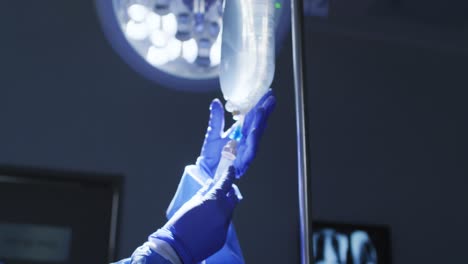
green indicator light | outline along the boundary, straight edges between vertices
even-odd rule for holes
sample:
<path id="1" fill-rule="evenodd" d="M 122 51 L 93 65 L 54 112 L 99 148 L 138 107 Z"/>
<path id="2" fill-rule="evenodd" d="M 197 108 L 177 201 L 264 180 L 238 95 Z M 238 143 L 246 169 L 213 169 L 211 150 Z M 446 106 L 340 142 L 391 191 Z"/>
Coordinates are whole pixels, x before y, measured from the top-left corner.
<path id="1" fill-rule="evenodd" d="M 275 4 L 275 8 L 278 9 L 282 8 L 281 7 L 281 3 L 277 2 Z"/>

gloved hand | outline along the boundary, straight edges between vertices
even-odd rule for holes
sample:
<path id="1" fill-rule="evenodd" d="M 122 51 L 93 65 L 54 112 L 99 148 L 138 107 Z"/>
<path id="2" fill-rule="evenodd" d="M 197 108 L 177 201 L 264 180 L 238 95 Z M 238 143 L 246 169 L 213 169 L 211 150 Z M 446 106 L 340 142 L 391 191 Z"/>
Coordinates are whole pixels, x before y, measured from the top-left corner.
<path id="1" fill-rule="evenodd" d="M 225 243 L 229 225 L 232 217 L 233 211 L 239 201 L 233 183 L 235 179 L 235 171 L 234 167 L 230 167 L 226 174 L 221 177 L 217 182 L 212 182 L 200 190 L 195 196 L 182 206 L 166 224 L 165 226 L 149 237 L 149 241 L 159 239 L 164 241 L 171 245 L 178 254 L 184 264 L 190 264 L 199 262 L 207 258 L 219 250 Z"/>
<path id="2" fill-rule="evenodd" d="M 272 93 L 271 88 L 245 117 L 242 129 L 242 138 L 239 143 L 237 149 L 237 155 L 233 165 L 237 169 L 236 173 L 236 177 L 239 178 L 245 173 L 255 157 L 261 137 L 263 134 L 266 127 L 267 121 L 276 104 L 276 100 Z"/>
<path id="3" fill-rule="evenodd" d="M 267 121 L 276 104 L 276 100 L 270 89 L 260 100 L 256 105 L 245 117 L 242 132 L 243 136 L 238 145 L 237 156 L 236 160 L 234 164 L 236 168 L 236 177 L 239 178 L 244 174 L 255 157 L 259 142 L 266 126 Z M 213 177 L 219 162 L 222 149 L 229 140 L 228 136 L 231 130 L 224 131 L 224 111 L 222 103 L 218 99 L 214 99 L 210 106 L 210 119 L 205 139 L 200 156 L 197 160 L 196 164 L 202 168 L 207 174 Z"/>

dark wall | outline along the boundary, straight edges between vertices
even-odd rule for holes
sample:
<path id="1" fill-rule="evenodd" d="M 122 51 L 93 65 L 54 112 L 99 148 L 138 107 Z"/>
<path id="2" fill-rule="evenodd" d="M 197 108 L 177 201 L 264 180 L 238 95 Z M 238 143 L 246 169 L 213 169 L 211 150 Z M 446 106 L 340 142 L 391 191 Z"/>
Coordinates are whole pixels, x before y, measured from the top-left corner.
<path id="1" fill-rule="evenodd" d="M 315 32 L 309 39 L 307 64 L 309 85 L 314 217 L 325 220 L 388 224 L 393 228 L 395 263 L 452 263 L 462 259 L 467 237 L 465 225 L 467 221 L 466 167 L 467 127 L 465 120 L 466 78 L 464 72 L 468 65 L 466 56 L 393 43 Z M 27 3 L 11 1 L 3 4 L 0 19 L 2 30 L 0 57 L 0 163 L 7 164 L 126 174 L 122 211 L 119 258 L 127 256 L 145 240 L 146 236 L 164 223 L 164 212 L 172 196 L 185 165 L 194 162 L 199 152 L 206 128 L 209 101 L 220 92 L 204 94 L 184 93 L 168 90 L 145 80 L 124 63 L 105 40 L 95 15 L 92 1 L 31 1 Z M 247 263 L 298 263 L 296 170 L 292 72 L 290 44 L 286 43 L 278 59 L 274 86 L 278 99 L 278 105 L 269 125 L 256 161 L 239 184 L 245 198 L 236 213 L 235 221 Z"/>
<path id="2" fill-rule="evenodd" d="M 465 190 L 467 183 L 468 132 L 466 99 L 468 95 L 466 72 L 468 68 L 468 55 L 449 49 L 423 48 L 409 38 L 407 42 L 377 39 L 347 34 L 314 32 L 314 22 L 307 20 L 307 77 L 310 108 L 311 153 L 313 181 L 314 215 L 318 218 L 361 223 L 388 224 L 392 228 L 394 263 L 456 263 L 464 259 L 468 236 L 466 224 L 468 220 L 468 194 Z M 401 34 L 411 35 L 409 30 Z"/>
<path id="3" fill-rule="evenodd" d="M 212 98 L 222 95 L 218 92 L 203 94 L 176 92 L 151 83 L 130 69 L 111 48 L 104 38 L 95 15 L 93 1 L 31 1 L 25 2 L 11 1 L 3 3 L 0 21 L 2 30 L 0 56 L 0 163 L 14 165 L 126 174 L 122 210 L 119 258 L 129 256 L 137 246 L 143 243 L 148 235 L 165 223 L 164 212 L 174 193 L 185 165 L 195 162 L 203 141 L 209 114 L 208 107 Z M 274 85 L 278 98 L 278 106 L 271 120 L 256 161 L 239 184 L 245 199 L 236 212 L 235 221 L 247 263 L 298 263 L 296 182 L 295 137 L 292 92 L 290 50 L 285 48 L 277 70 L 278 74 Z"/>

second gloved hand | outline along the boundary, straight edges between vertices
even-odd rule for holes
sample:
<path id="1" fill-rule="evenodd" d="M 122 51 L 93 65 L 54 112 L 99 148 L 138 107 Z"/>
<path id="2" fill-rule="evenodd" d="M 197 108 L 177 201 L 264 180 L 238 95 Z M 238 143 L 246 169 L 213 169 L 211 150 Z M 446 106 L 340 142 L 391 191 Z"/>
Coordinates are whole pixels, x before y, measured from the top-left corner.
<path id="1" fill-rule="evenodd" d="M 237 157 L 235 162 L 236 172 L 236 177 L 239 178 L 244 174 L 255 157 L 260 139 L 263 134 L 269 116 L 273 110 L 276 104 L 276 100 L 270 89 L 260 100 L 256 105 L 245 117 L 242 132 L 243 136 L 238 145 Z M 212 179 L 219 163 L 222 149 L 229 140 L 227 136 L 231 130 L 224 132 L 224 111 L 222 103 L 218 99 L 214 99 L 210 106 L 210 118 L 205 139 L 200 156 L 197 160 L 196 164 L 202 168 Z"/>
<path id="2" fill-rule="evenodd" d="M 201 190 L 191 199 L 180 208 L 170 219 L 165 226 L 149 237 L 149 241 L 156 239 L 162 240 L 168 243 L 178 254 L 184 264 L 188 264 L 200 262 L 215 253 L 224 245 L 226 238 L 229 225 L 232 217 L 233 211 L 239 201 L 233 183 L 235 179 L 235 171 L 234 167 L 230 167 L 228 172 L 224 175 L 216 182 L 211 183 Z"/>

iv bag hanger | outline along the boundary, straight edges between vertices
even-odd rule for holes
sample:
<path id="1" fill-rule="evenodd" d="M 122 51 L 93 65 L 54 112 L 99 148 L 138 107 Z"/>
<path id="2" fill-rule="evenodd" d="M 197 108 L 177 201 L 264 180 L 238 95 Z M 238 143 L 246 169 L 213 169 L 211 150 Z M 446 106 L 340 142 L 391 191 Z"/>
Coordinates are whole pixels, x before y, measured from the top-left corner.
<path id="1" fill-rule="evenodd" d="M 298 188 L 300 232 L 300 242 L 301 264 L 307 264 L 315 262 L 311 256 L 311 251 L 310 240 L 312 232 L 312 218 L 310 204 L 309 189 L 310 191 L 309 159 L 307 131 L 307 120 L 306 116 L 307 112 L 305 106 L 305 97 L 304 81 L 303 77 L 304 73 L 303 56 L 303 5 L 303 1 L 299 0 L 291 0 L 292 35 L 294 74 L 295 100 L 297 139 L 298 175 Z"/>

